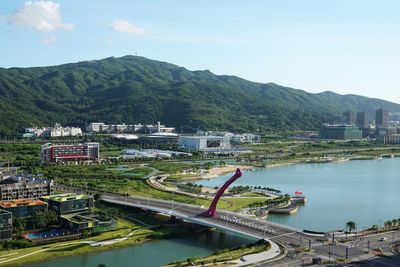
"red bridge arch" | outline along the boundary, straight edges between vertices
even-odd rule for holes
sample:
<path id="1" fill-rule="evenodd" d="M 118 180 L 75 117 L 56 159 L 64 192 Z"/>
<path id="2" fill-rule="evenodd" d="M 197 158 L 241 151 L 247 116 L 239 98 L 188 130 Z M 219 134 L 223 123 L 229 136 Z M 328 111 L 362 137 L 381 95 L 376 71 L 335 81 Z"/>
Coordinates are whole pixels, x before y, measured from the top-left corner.
<path id="1" fill-rule="evenodd" d="M 214 217 L 216 212 L 216 208 L 219 200 L 222 195 L 227 188 L 235 181 L 242 176 L 242 173 L 240 169 L 238 167 L 235 173 L 217 192 L 209 208 L 206 212 L 202 213 L 203 216 L 212 217 Z"/>

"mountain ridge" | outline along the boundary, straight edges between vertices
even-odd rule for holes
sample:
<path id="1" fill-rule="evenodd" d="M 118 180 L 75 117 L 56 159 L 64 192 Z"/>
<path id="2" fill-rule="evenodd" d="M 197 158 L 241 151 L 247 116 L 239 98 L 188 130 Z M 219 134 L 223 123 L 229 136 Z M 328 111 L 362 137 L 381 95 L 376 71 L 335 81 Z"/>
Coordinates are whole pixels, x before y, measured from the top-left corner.
<path id="1" fill-rule="evenodd" d="M 271 130 L 306 129 L 317 129 L 322 122 L 333 122 L 339 120 L 342 112 L 348 109 L 355 111 L 366 110 L 374 115 L 374 110 L 381 107 L 394 112 L 400 112 L 400 105 L 383 100 L 354 95 L 342 95 L 329 91 L 314 94 L 298 89 L 283 86 L 273 83 L 261 83 L 249 81 L 233 75 L 217 75 L 208 70 L 191 71 L 185 68 L 166 62 L 152 60 L 136 56 L 126 56 L 118 58 L 112 57 L 96 60 L 50 66 L 23 68 L 0 68 L 0 136 L 10 136 L 21 130 L 22 126 L 47 125 L 55 122 L 83 127 L 87 123 L 94 121 L 103 121 L 108 123 L 135 122 L 151 123 L 159 120 L 169 125 L 180 127 L 184 125 L 213 130 L 221 130 L 263 132 Z"/>

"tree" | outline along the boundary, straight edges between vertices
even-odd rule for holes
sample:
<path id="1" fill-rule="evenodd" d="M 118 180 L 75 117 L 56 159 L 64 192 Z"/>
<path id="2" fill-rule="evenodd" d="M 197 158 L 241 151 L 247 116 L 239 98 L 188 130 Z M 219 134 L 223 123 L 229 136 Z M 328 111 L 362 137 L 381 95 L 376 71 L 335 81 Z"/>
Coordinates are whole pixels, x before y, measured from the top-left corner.
<path id="1" fill-rule="evenodd" d="M 20 236 L 25 230 L 25 223 L 23 219 L 18 217 L 13 220 L 13 232 L 18 236 Z"/>
<path id="2" fill-rule="evenodd" d="M 57 213 L 53 210 L 49 210 L 42 213 L 42 214 L 44 218 L 46 226 L 53 225 L 57 224 L 58 222 L 58 218 Z"/>
<path id="3" fill-rule="evenodd" d="M 106 264 L 101 263 L 96 266 L 98 267 L 106 267 Z"/>
<path id="4" fill-rule="evenodd" d="M 348 221 L 346 224 L 346 230 L 347 228 L 349 232 L 351 232 L 356 229 L 356 223 L 353 221 Z"/>
<path id="5" fill-rule="evenodd" d="M 35 229 L 39 228 L 40 229 L 44 227 L 45 223 L 44 218 L 40 212 L 35 211 L 35 212 L 32 213 L 32 218 L 31 216 L 32 224 L 33 228 Z"/>

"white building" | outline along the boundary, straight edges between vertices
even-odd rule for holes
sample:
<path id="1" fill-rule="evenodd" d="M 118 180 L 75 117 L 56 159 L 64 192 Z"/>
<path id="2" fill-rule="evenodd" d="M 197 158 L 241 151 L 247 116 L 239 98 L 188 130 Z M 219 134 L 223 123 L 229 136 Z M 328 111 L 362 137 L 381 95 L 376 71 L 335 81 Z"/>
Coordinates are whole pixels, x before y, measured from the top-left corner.
<path id="1" fill-rule="evenodd" d="M 55 127 L 35 128 L 26 128 L 23 137 L 29 138 L 36 137 L 56 137 L 75 136 L 82 136 L 82 132 L 81 128 L 67 126 L 69 127 L 63 127 L 59 124 L 57 123 L 53 126 Z"/>
<path id="2" fill-rule="evenodd" d="M 95 123 L 90 123 L 86 128 L 86 132 L 97 133 L 102 132 L 111 133 L 115 133 L 119 132 L 124 133 L 137 132 L 141 132 L 149 134 L 154 133 L 160 132 L 167 133 L 171 133 L 175 132 L 175 127 L 167 127 L 159 122 L 156 124 L 150 124 L 144 125 L 140 123 L 138 124 L 110 124 L 108 125 L 104 123 L 100 122 Z"/>
<path id="3" fill-rule="evenodd" d="M 81 128 L 75 127 L 63 127 L 59 124 L 57 122 L 54 126 L 54 127 L 47 128 L 42 134 L 42 136 L 47 137 L 57 137 L 76 136 L 82 136 L 82 132 Z"/>
<path id="4" fill-rule="evenodd" d="M 180 139 L 180 147 L 186 149 L 190 149 L 200 151 L 216 150 L 221 149 L 221 150 L 230 148 L 230 138 L 226 136 L 209 136 L 206 135 L 202 136 L 182 136 Z"/>
<path id="5" fill-rule="evenodd" d="M 244 134 L 236 134 L 232 136 L 231 137 L 231 141 L 237 143 L 261 143 L 261 139 L 260 135 L 250 134 L 251 133 L 246 133 Z"/>
<path id="6" fill-rule="evenodd" d="M 225 136 L 230 137 L 234 135 L 234 134 L 230 132 L 220 131 L 198 131 L 196 135 L 207 136 Z"/>

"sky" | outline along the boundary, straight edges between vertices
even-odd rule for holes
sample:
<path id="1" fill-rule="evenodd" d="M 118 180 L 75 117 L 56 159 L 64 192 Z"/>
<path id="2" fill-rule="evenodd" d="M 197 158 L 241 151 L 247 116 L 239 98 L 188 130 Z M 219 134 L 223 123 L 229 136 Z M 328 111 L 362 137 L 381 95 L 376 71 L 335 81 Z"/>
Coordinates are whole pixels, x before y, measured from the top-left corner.
<path id="1" fill-rule="evenodd" d="M 40 1 L 0 0 L 0 67 L 19 67 L 44 66 L 104 58 L 112 56 L 138 55 L 179 65 L 191 70 L 209 70 L 217 74 L 235 75 L 255 82 L 271 82 L 316 93 L 328 90 L 343 94 L 355 94 L 379 98 L 400 103 L 400 15 L 400 0 L 337 0 L 333 1 L 313 0 L 206 0 L 191 1 L 183 0 L 112 0 L 74 0 Z"/>

